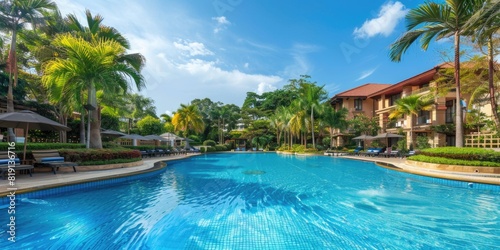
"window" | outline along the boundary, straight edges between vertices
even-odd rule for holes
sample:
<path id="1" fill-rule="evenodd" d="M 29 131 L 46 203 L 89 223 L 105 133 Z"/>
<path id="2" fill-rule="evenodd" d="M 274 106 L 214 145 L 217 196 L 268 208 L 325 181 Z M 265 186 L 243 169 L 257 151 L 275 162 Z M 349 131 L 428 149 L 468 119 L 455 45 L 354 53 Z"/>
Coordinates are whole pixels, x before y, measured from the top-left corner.
<path id="1" fill-rule="evenodd" d="M 430 112 L 431 111 L 419 111 L 419 113 L 417 119 L 417 125 L 425 124 L 429 124 L 431 123 Z"/>
<path id="2" fill-rule="evenodd" d="M 354 99 L 354 107 L 356 111 L 361 111 L 362 109 L 362 99 Z"/>
<path id="3" fill-rule="evenodd" d="M 446 101 L 445 121 L 447 123 L 452 123 L 454 122 L 455 110 L 454 100 L 449 100 L 451 101 Z"/>
<path id="4" fill-rule="evenodd" d="M 390 96 L 389 102 L 390 100 L 389 106 L 392 106 L 396 104 L 395 102 L 399 99 L 401 98 L 401 93 L 397 94 Z"/>

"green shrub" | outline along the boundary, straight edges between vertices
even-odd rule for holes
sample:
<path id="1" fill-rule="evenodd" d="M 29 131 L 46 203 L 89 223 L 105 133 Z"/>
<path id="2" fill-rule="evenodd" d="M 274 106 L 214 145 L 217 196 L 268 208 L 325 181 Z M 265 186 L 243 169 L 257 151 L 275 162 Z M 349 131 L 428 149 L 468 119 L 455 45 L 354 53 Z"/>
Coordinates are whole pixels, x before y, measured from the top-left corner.
<path id="1" fill-rule="evenodd" d="M 216 145 L 215 148 L 216 151 L 227 151 L 227 149 L 226 145 Z"/>
<path id="2" fill-rule="evenodd" d="M 205 140 L 203 143 L 204 146 L 210 146 L 214 147 L 216 146 L 216 142 L 212 140 Z"/>
<path id="3" fill-rule="evenodd" d="M 438 148 L 431 148 L 422 150 L 419 154 L 426 156 L 435 157 L 439 157 L 453 159 L 462 160 L 477 161 L 496 162 L 500 162 L 500 153 L 492 150 L 477 148 L 467 148 L 445 147 L 440 147 Z"/>
<path id="4" fill-rule="evenodd" d="M 475 160 L 471 160 L 451 159 L 442 157 L 438 157 L 422 155 L 415 155 L 410 157 L 407 159 L 422 162 L 426 162 L 438 164 L 456 165 L 475 166 L 500 167 L 500 162 L 481 161 Z"/>
<path id="5" fill-rule="evenodd" d="M 206 147 L 200 147 L 200 153 L 206 153 L 207 151 Z"/>
<path id="6" fill-rule="evenodd" d="M 59 154 L 64 157 L 66 161 L 78 162 L 79 163 L 84 164 L 87 162 L 92 162 L 99 161 L 106 162 L 111 160 L 124 159 L 141 159 L 141 155 L 140 151 L 136 150 L 126 149 L 121 149 L 71 149 L 59 150 Z"/>
<path id="7" fill-rule="evenodd" d="M 416 148 L 420 150 L 427 149 L 425 148 L 430 148 L 431 146 L 428 141 L 428 138 L 425 136 L 418 136 L 416 140 Z"/>
<path id="8" fill-rule="evenodd" d="M 100 160 L 94 161 L 88 161 L 79 163 L 79 165 L 83 166 L 100 165 L 114 164 L 123 163 L 127 163 L 139 161 L 142 159 L 140 158 L 133 158 L 131 159 L 116 159 L 104 161 L 98 161 Z"/>
<path id="9" fill-rule="evenodd" d="M 207 147 L 206 152 L 215 152 L 216 150 L 216 148 L 211 146 L 209 147 Z"/>

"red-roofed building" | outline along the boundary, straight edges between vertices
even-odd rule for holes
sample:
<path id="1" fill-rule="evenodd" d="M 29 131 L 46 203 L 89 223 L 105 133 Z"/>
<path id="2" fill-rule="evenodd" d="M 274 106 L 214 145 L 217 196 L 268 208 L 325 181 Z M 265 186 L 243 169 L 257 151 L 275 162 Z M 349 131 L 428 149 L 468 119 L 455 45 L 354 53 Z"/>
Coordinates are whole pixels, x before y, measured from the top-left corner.
<path id="1" fill-rule="evenodd" d="M 453 68 L 452 63 L 444 63 L 395 84 L 377 84 L 369 83 L 346 91 L 338 94 L 331 98 L 330 103 L 336 109 L 345 108 L 349 111 L 348 120 L 360 114 L 365 114 L 368 118 L 377 117 L 381 128 L 380 133 L 392 133 L 397 134 L 402 132 L 406 134 L 408 147 L 411 141 L 415 142 L 418 136 L 427 137 L 429 143 L 432 147 L 445 146 L 455 146 L 455 135 L 454 131 L 445 131 L 437 132 L 431 127 L 438 125 L 451 125 L 455 123 L 456 101 L 456 93 L 454 88 L 451 88 L 448 93 L 442 93 L 438 94 L 439 87 L 436 79 L 440 70 Z M 420 111 L 418 115 L 413 117 L 407 116 L 397 119 L 389 119 L 389 114 L 394 110 L 397 99 L 411 95 L 430 95 L 434 97 L 434 102 L 433 109 L 429 111 Z M 345 131 L 338 131 L 332 136 L 337 138 L 333 146 L 343 146 L 347 135 L 352 137 L 352 135 Z M 485 103 L 477 108 L 488 116 L 491 116 L 491 109 L 490 104 Z M 387 140 L 388 146 L 394 146 L 398 138 L 394 138 Z M 462 99 L 464 103 L 468 103 L 470 98 L 467 94 L 462 93 Z M 464 106 L 464 113 L 466 108 L 463 104 L 459 104 Z M 411 135 L 412 140 L 408 140 Z"/>
<path id="2" fill-rule="evenodd" d="M 372 118 L 375 114 L 375 100 L 367 97 L 370 95 L 393 85 L 387 84 L 368 83 L 357 87 L 353 89 L 348 90 L 333 96 L 330 100 L 331 105 L 337 110 L 345 108 L 349 111 L 347 119 L 351 119 L 358 115 L 363 114 L 370 118 Z M 337 130 L 333 136 L 337 138 L 336 139 L 333 146 L 344 146 L 344 132 Z"/>

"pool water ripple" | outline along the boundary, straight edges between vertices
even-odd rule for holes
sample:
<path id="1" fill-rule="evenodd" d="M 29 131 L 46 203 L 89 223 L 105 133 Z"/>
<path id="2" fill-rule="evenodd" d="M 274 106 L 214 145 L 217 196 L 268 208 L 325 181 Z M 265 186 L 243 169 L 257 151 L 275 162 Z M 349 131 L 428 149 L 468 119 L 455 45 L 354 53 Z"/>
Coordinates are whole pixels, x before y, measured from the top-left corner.
<path id="1" fill-rule="evenodd" d="M 14 244 L 0 240 L 5 249 L 51 248 L 57 249 L 346 249 L 493 249 L 500 244 L 500 194 L 487 190 L 473 190 L 444 186 L 415 179 L 408 175 L 381 168 L 371 163 L 328 157 L 299 158 L 272 154 L 216 154 L 205 155 L 171 163 L 165 172 L 157 176 L 104 188 L 67 194 L 60 196 L 21 200 L 16 213 L 24 215 L 18 219 L 18 241 Z"/>

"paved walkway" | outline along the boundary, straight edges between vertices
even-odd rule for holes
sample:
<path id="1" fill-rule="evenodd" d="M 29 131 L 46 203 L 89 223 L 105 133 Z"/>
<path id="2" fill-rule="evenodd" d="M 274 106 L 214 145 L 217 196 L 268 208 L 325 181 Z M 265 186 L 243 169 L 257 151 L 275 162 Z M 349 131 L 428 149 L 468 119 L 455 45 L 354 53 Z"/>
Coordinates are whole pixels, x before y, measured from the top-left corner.
<path id="1" fill-rule="evenodd" d="M 396 158 L 371 157 L 361 156 L 346 156 L 338 156 L 340 157 L 359 160 L 376 162 L 383 163 L 378 165 L 390 164 L 398 169 L 394 170 L 415 174 L 439 178 L 449 179 L 469 182 L 473 182 L 491 184 L 500 185 L 500 175 L 498 174 L 471 173 L 459 172 L 446 171 L 431 169 L 423 168 L 410 165 L 406 163 L 406 159 Z"/>
<path id="2" fill-rule="evenodd" d="M 139 166 L 133 167 L 119 168 L 107 170 L 83 171 L 79 171 L 77 166 L 76 168 L 77 172 L 69 171 L 58 171 L 55 175 L 51 172 L 35 172 L 31 178 L 28 174 L 20 174 L 16 172 L 15 186 L 11 186 L 9 181 L 0 179 L 0 197 L 8 194 L 11 189 L 8 188 L 16 188 L 16 193 L 18 193 L 35 190 L 81 182 L 87 180 L 100 179 L 104 179 L 115 176 L 125 175 L 146 170 L 154 167 L 155 163 L 160 161 L 169 160 L 180 159 L 196 155 L 198 154 L 190 154 L 186 155 L 176 155 L 163 157 L 145 158 L 143 160 L 143 164 Z"/>

